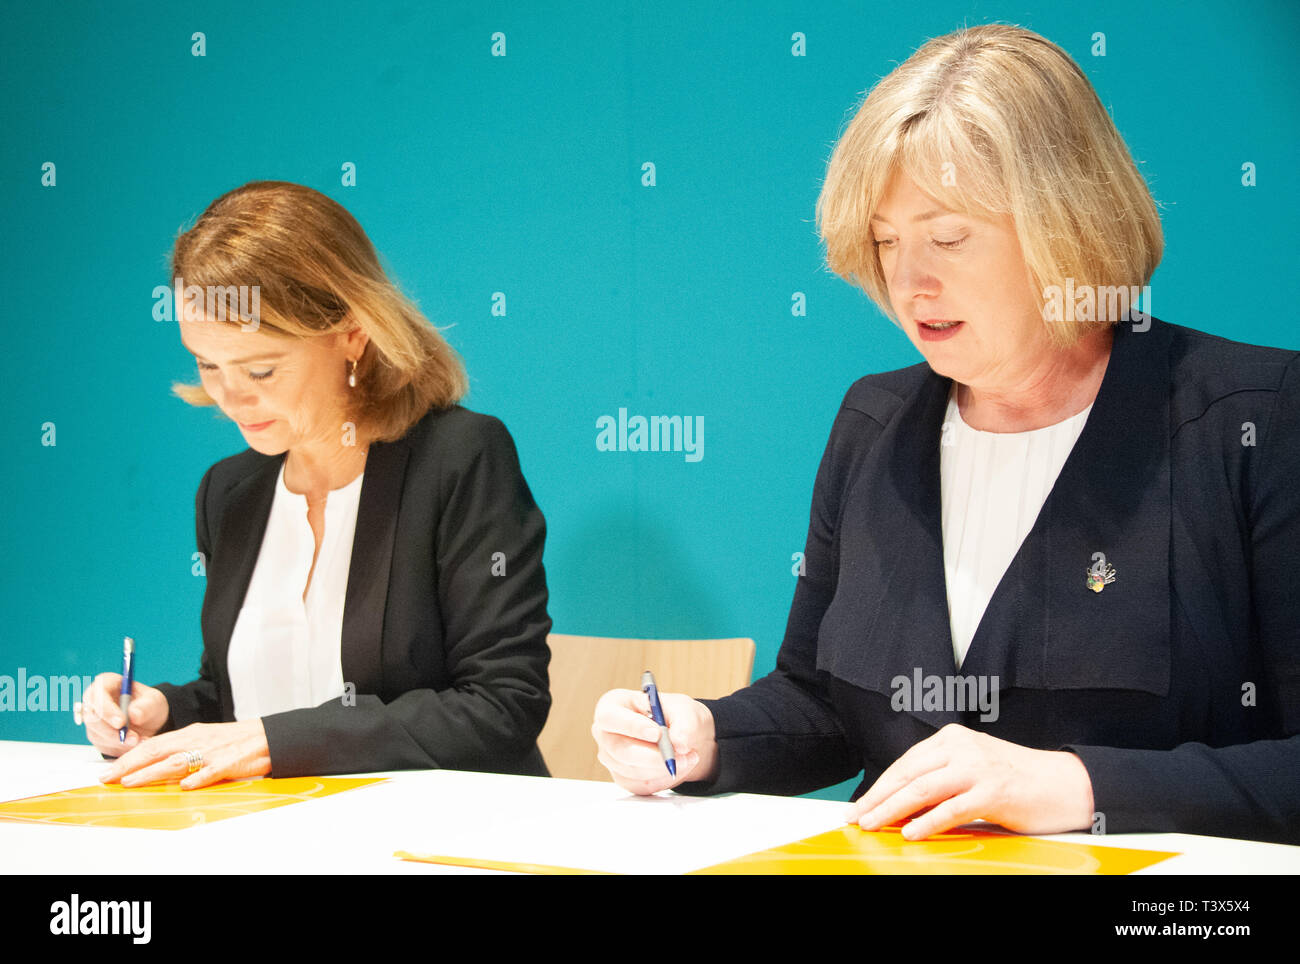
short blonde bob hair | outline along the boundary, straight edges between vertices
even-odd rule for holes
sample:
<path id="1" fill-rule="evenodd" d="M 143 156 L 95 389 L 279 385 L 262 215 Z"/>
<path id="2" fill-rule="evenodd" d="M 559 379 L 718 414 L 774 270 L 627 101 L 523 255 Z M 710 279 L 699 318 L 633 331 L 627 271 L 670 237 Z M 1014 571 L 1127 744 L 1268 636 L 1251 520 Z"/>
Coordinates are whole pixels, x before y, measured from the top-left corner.
<path id="1" fill-rule="evenodd" d="M 904 173 L 944 209 L 985 217 L 1012 216 L 1035 298 L 1045 298 L 1049 286 L 1123 286 L 1145 287 L 1162 257 L 1163 239 L 1156 204 L 1115 126 L 1080 67 L 1059 47 L 1033 32 L 1009 25 L 981 25 L 930 40 L 870 90 L 835 147 L 817 205 L 817 220 L 832 271 L 860 287 L 897 324 L 869 225 L 895 173 Z M 1101 324 L 1045 322 L 1055 343 L 1067 345 Z"/>
<path id="2" fill-rule="evenodd" d="M 312 188 L 288 182 L 254 180 L 214 200 L 191 228 L 177 236 L 171 258 L 173 284 L 230 290 L 230 311 L 220 323 L 242 323 L 234 295 L 237 286 L 259 286 L 258 328 L 302 339 L 360 327 L 369 338 L 356 369 L 357 386 L 350 391 L 349 412 L 371 441 L 389 441 L 402 437 L 432 408 L 446 408 L 458 402 L 468 391 L 467 375 L 460 357 L 413 303 L 390 281 L 362 227 L 341 205 Z M 175 385 L 175 393 L 195 406 L 215 404 L 201 385 Z"/>

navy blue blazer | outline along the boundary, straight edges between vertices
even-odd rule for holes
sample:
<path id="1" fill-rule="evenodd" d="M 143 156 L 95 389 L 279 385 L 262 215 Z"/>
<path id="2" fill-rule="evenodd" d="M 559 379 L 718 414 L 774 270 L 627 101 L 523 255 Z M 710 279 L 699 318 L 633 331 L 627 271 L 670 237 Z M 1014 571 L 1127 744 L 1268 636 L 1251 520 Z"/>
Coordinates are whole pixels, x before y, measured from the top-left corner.
<path id="1" fill-rule="evenodd" d="M 816 478 L 805 559 L 775 672 L 728 698 L 709 702 L 718 730 L 720 770 L 713 784 L 683 786 L 688 793 L 737 790 L 798 794 L 864 773 L 855 800 L 905 750 L 951 721 L 1033 748 L 1074 751 L 1087 768 L 1105 831 L 1176 831 L 1300 843 L 1300 449 L 1300 353 L 1241 344 L 1154 320 L 1146 331 L 1120 326 L 1094 407 L 1038 518 L 996 589 L 958 672 L 954 662 L 947 605 L 940 510 L 939 440 L 951 382 L 923 365 L 862 378 L 846 393 Z M 896 677 L 915 678 L 921 676 L 999 678 L 998 719 L 960 708 L 893 710 Z M 1097 551 L 1115 568 L 1115 580 L 1098 593 L 1085 585 Z"/>
<path id="2" fill-rule="evenodd" d="M 429 412 L 402 440 L 370 445 L 364 470 L 346 592 L 341 639 L 342 677 L 356 692 L 321 705 L 263 716 L 274 777 L 435 767 L 547 775 L 536 741 L 549 709 L 547 591 L 542 561 L 546 525 L 521 473 L 513 441 L 501 421 L 457 407 Z M 160 684 L 171 710 L 166 729 L 235 719 L 226 658 L 229 642 L 261 548 L 283 456 L 265 456 L 249 449 L 209 468 L 196 498 L 198 548 L 206 556 L 207 582 L 202 612 L 203 648 L 199 679 L 183 686 Z"/>

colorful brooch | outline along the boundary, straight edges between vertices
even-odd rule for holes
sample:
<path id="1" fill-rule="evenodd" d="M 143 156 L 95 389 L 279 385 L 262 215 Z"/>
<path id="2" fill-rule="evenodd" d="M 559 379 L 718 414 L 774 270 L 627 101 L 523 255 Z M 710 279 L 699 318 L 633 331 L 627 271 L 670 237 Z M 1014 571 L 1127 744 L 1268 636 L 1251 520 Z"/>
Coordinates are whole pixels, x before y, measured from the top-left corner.
<path id="1" fill-rule="evenodd" d="M 1116 571 L 1111 564 L 1099 564 L 1086 570 L 1087 576 L 1087 588 L 1099 594 L 1105 586 L 1115 581 Z"/>

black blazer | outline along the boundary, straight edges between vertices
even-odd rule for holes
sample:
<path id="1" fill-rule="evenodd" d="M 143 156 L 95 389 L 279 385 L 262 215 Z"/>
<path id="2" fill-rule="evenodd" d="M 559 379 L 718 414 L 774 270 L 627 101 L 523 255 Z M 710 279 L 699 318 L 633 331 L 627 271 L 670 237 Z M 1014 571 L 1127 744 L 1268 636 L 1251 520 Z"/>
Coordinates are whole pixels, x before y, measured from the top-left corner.
<path id="1" fill-rule="evenodd" d="M 955 668 L 949 627 L 940 514 L 939 440 L 951 382 L 923 365 L 862 378 L 846 394 L 816 478 L 805 559 L 775 672 L 730 697 L 710 702 L 719 737 L 720 775 L 712 785 L 683 787 L 688 793 L 737 789 L 798 794 L 864 773 L 855 799 L 905 750 L 952 721 L 1025 746 L 1074 751 L 1086 766 L 1105 831 L 1179 831 L 1300 843 L 1300 422 L 1300 365 L 1297 352 L 1245 345 L 1153 320 L 1149 331 L 1120 327 L 1095 405 L 1041 512 L 989 603 L 960 671 Z M 896 677 L 914 678 L 921 675 L 999 678 L 999 716 L 984 723 L 976 710 L 893 710 Z M 1085 585 L 1096 551 L 1115 567 L 1115 581 L 1096 594 Z"/>
<path id="2" fill-rule="evenodd" d="M 263 717 L 274 777 L 435 767 L 539 775 L 547 774 L 535 741 L 549 710 L 547 591 L 542 561 L 546 525 L 522 475 L 512 439 L 499 420 L 455 407 L 429 413 L 400 441 L 370 445 L 360 495 L 342 625 L 341 652 L 343 679 L 355 687 L 355 697 Z M 235 719 L 226 658 L 230 638 L 261 547 L 283 455 L 271 457 L 249 450 L 213 465 L 203 478 L 196 500 L 198 548 L 206 557 L 207 583 L 202 612 L 204 648 L 198 680 L 183 686 L 161 685 L 171 710 L 167 728 Z"/>

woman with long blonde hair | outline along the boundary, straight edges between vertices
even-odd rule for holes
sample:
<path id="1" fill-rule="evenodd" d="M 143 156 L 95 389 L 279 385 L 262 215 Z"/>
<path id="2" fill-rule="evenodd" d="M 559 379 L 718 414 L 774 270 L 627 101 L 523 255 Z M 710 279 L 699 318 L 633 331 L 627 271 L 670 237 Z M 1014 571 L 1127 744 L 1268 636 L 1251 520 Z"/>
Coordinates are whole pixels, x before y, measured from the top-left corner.
<path id="1" fill-rule="evenodd" d="M 198 549 L 207 565 L 200 678 L 184 685 L 134 683 L 127 716 L 119 708 L 121 677 L 101 674 L 85 698 L 86 732 L 94 745 L 117 760 L 104 779 L 130 785 L 171 779 L 190 789 L 224 779 L 437 767 L 545 775 L 536 739 L 549 710 L 547 589 L 542 564 L 545 525 L 521 472 L 513 442 L 501 421 L 460 407 L 468 380 L 452 347 L 388 278 L 360 224 L 340 205 L 313 189 L 284 182 L 252 182 L 219 197 L 175 244 L 172 261 L 180 339 L 196 360 L 200 384 L 176 387 L 191 404 L 216 405 L 238 428 L 249 448 L 210 467 L 200 484 L 196 504 Z"/>

